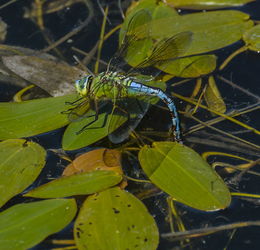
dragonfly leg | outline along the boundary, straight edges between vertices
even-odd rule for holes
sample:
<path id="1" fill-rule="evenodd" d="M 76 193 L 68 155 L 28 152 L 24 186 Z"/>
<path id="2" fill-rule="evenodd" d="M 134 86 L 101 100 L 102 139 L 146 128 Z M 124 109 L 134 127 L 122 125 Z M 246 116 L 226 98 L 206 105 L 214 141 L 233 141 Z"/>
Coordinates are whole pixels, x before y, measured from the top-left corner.
<path id="1" fill-rule="evenodd" d="M 83 99 L 85 98 L 83 97 L 80 98 L 72 102 L 65 102 L 66 105 L 73 105 L 74 106 L 79 104 L 77 103 Z"/>
<path id="2" fill-rule="evenodd" d="M 94 109 L 95 113 L 96 114 L 92 115 L 86 117 L 90 117 L 94 116 L 95 117 L 93 121 L 90 122 L 84 126 L 77 132 L 75 133 L 78 135 L 82 133 L 86 128 L 98 120 L 99 115 L 98 112 L 98 103 L 96 99 L 94 99 Z"/>

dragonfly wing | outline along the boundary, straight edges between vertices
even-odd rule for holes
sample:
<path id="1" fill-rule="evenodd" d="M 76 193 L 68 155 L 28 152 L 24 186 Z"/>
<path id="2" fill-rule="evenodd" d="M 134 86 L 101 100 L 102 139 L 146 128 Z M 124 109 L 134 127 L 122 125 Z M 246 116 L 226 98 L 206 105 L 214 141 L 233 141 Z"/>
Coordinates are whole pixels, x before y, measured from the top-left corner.
<path id="1" fill-rule="evenodd" d="M 133 98 L 126 98 L 118 101 L 117 104 L 120 108 L 121 110 L 125 110 L 126 114 L 128 118 L 127 122 L 113 132 L 113 133 L 109 134 L 109 138 L 111 142 L 116 144 L 122 142 L 129 137 L 129 135 L 138 125 L 148 110 L 149 108 L 149 102 L 146 100 L 141 100 Z"/>
<path id="2" fill-rule="evenodd" d="M 88 99 L 84 98 L 82 100 L 74 105 L 73 105 L 67 110 L 63 112 L 63 113 L 67 114 L 70 121 L 72 122 L 77 120 L 84 116 L 90 109 L 90 103 Z"/>
<path id="3" fill-rule="evenodd" d="M 183 57 L 185 53 L 189 47 L 192 41 L 192 39 L 193 33 L 188 31 L 186 32 L 182 32 L 175 35 L 169 38 L 161 40 L 159 43 L 157 43 L 152 52 L 151 55 L 142 62 L 135 67 L 140 68 L 151 66 L 153 66 L 157 64 L 161 64 L 170 61 Z"/>
<path id="4" fill-rule="evenodd" d="M 126 63 L 123 58 L 128 54 L 130 54 L 129 50 L 138 46 L 140 47 L 139 42 L 140 44 L 140 40 L 148 39 L 150 36 L 151 29 L 150 27 L 150 23 L 152 19 L 152 17 L 149 11 L 147 10 L 142 9 L 134 14 L 131 18 L 127 25 L 126 29 L 122 29 L 123 36 L 121 44 L 119 49 L 110 61 L 111 69 L 112 70 L 116 70 Z M 134 53 L 133 56 L 135 55 Z"/>

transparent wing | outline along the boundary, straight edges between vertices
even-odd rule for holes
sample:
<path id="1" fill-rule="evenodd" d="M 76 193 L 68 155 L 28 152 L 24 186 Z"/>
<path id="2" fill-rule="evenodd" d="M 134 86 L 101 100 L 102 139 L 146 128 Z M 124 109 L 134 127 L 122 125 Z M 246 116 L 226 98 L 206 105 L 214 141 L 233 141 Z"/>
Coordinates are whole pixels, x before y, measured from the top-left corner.
<path id="1" fill-rule="evenodd" d="M 68 115 L 68 119 L 72 122 L 79 119 L 79 118 L 84 116 L 90 109 L 90 103 L 88 99 L 83 97 L 79 99 L 72 103 L 68 103 L 70 106 L 67 110 L 62 112 L 63 114 L 67 114 Z"/>
<path id="2" fill-rule="evenodd" d="M 120 107 L 121 113 L 124 109 L 124 116 L 127 116 L 127 122 L 126 122 L 112 133 L 109 134 L 109 138 L 111 142 L 116 144 L 122 142 L 129 137 L 129 135 L 138 125 L 148 110 L 149 108 L 149 101 L 145 99 L 125 98 L 124 99 L 120 99 L 116 104 Z M 112 121 L 116 123 L 118 122 L 116 121 Z"/>
<path id="3" fill-rule="evenodd" d="M 182 32 L 175 35 L 169 38 L 161 40 L 159 43 L 157 43 L 152 52 L 150 56 L 136 66 L 136 68 L 141 68 L 150 66 L 154 66 L 156 64 L 160 64 L 180 58 L 183 56 L 189 47 L 192 41 L 192 39 L 193 33 L 188 31 L 186 32 Z"/>
<path id="4" fill-rule="evenodd" d="M 129 50 L 129 48 L 135 48 L 142 39 L 148 39 L 150 36 L 151 27 L 150 29 L 150 23 L 152 19 L 151 15 L 149 11 L 143 9 L 135 13 L 131 18 L 125 30 L 123 28 L 123 36 L 121 44 L 119 49 L 115 54 L 110 61 L 108 70 L 117 70 L 117 69 L 122 67 L 126 63 L 123 58 L 125 57 Z"/>

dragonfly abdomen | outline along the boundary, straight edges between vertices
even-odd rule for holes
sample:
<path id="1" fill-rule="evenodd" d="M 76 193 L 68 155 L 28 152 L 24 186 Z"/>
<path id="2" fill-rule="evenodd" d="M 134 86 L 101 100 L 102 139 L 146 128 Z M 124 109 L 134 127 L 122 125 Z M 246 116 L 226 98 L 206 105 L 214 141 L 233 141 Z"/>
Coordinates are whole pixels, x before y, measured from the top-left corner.
<path id="1" fill-rule="evenodd" d="M 166 104 L 170 112 L 172 120 L 173 128 L 174 126 L 175 139 L 180 142 L 181 141 L 180 128 L 179 120 L 177 110 L 173 100 L 159 88 L 154 88 L 150 87 L 138 82 L 132 81 L 129 86 L 129 90 L 128 93 L 134 97 L 134 96 L 141 95 L 146 95 L 158 97 L 160 99 Z"/>

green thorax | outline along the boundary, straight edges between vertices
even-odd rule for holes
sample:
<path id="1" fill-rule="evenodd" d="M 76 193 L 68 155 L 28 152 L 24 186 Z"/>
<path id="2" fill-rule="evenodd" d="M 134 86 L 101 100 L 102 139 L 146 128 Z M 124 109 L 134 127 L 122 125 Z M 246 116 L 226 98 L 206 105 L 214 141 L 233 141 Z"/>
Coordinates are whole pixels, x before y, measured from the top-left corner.
<path id="1" fill-rule="evenodd" d="M 123 98 L 129 96 L 128 88 L 131 83 L 133 80 L 117 72 L 103 72 L 93 77 L 87 76 L 76 82 L 76 88 L 78 92 L 81 96 L 86 96 L 97 99 L 116 99 L 120 97 Z"/>

